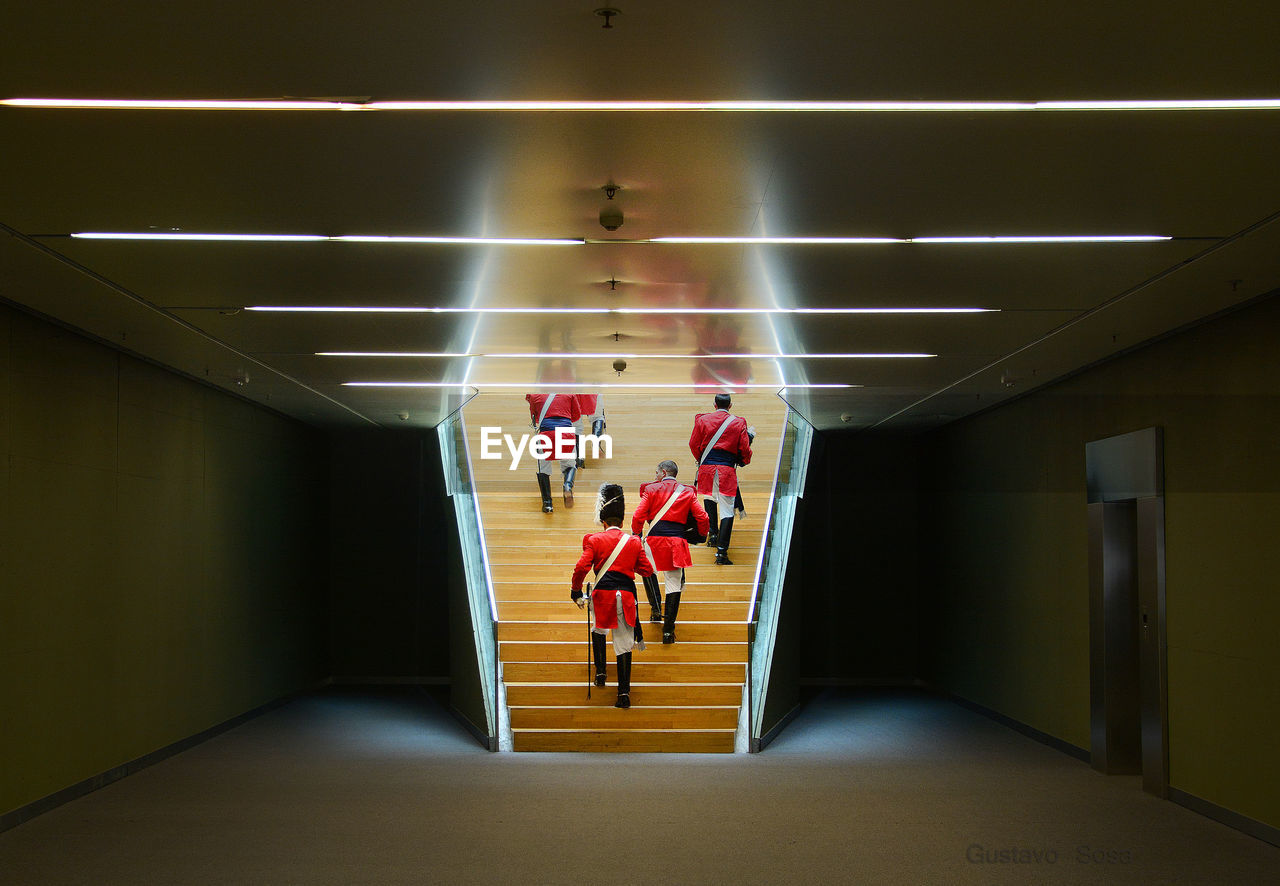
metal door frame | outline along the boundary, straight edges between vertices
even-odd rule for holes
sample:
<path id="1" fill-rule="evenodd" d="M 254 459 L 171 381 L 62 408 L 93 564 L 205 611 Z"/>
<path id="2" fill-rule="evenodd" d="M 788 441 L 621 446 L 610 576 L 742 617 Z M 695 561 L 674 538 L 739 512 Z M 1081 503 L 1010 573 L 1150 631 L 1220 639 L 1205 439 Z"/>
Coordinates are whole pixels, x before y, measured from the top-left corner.
<path id="1" fill-rule="evenodd" d="M 1112 736 L 1107 726 L 1115 723 L 1115 710 L 1134 701 L 1113 668 L 1108 672 L 1108 629 L 1115 630 L 1118 616 L 1108 598 L 1108 566 L 1105 555 L 1108 516 L 1114 519 L 1119 512 L 1106 506 L 1133 501 L 1136 513 L 1134 538 L 1137 604 L 1140 741 L 1140 762 L 1144 791 L 1168 798 L 1168 742 L 1163 433 L 1158 426 L 1085 444 L 1089 510 L 1090 640 L 1090 725 L 1092 766 L 1102 772 L 1125 771 L 1125 761 L 1112 755 Z M 1109 643 L 1114 656 L 1115 639 Z"/>

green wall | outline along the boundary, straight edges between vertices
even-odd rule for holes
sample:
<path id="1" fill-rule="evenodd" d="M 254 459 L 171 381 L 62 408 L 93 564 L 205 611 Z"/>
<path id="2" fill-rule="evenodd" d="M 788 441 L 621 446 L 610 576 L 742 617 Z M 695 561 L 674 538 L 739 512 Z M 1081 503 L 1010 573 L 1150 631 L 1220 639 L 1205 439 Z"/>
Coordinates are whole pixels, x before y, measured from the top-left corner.
<path id="1" fill-rule="evenodd" d="M 326 490 L 321 437 L 295 422 L 0 305 L 0 727 L 0 813 L 15 809 L 314 683 L 328 674 L 326 655 L 327 576 L 319 542 L 325 534 Z"/>
<path id="2" fill-rule="evenodd" d="M 931 618 L 923 642 L 925 676 L 948 690 L 1080 747 L 1089 747 L 1089 635 L 1087 523 L 1084 446 L 1089 441 L 1150 426 L 1165 428 L 1168 693 L 1171 786 L 1272 826 L 1280 826 L 1280 794 L 1274 788 L 1276 734 L 1280 734 L 1280 581 L 1280 357 L 1280 298 L 1274 297 L 1112 361 L 995 410 L 945 428 L 932 436 L 926 530 L 934 551 L 927 580 Z"/>

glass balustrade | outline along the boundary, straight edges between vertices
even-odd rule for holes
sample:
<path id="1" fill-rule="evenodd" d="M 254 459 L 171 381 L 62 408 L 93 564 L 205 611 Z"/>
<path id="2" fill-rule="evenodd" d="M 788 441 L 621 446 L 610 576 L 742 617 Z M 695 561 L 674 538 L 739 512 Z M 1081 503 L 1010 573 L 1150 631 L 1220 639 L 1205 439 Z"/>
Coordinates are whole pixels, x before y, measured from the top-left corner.
<path id="1" fill-rule="evenodd" d="M 798 501 L 803 495 L 813 431 L 812 426 L 795 411 L 789 409 L 784 434 L 780 444 L 776 474 L 766 516 L 765 533 L 748 617 L 750 646 L 748 660 L 748 723 L 750 731 L 750 747 L 757 750 L 764 731 L 764 703 L 768 687 L 778 623 L 778 616 L 789 557 L 793 541 Z"/>
<path id="2" fill-rule="evenodd" d="M 447 494 L 453 502 L 461 547 L 476 659 L 484 708 L 484 724 L 490 749 L 497 749 L 500 717 L 497 641 L 497 611 L 469 449 L 467 445 L 465 424 L 460 410 L 452 414 L 437 426 Z"/>

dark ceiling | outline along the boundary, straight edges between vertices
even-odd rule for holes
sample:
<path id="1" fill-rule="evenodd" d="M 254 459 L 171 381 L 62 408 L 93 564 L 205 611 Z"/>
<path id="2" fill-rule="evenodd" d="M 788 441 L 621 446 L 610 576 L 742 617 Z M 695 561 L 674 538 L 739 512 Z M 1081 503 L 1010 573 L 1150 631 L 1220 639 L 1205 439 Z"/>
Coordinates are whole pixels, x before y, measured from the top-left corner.
<path id="1" fill-rule="evenodd" d="M 818 427 L 932 427 L 988 406 L 1161 334 L 1280 287 L 1279 109 L 932 113 L 74 110 L 1 106 L 0 141 L 5 172 L 0 201 L 0 297 L 313 424 L 434 424 L 465 396 L 461 387 L 352 388 L 344 382 L 386 381 L 525 386 L 535 381 L 596 384 L 787 383 L 789 400 Z M 1123 3 L 1105 6 L 930 2 L 890 5 L 643 2 L 624 6 L 606 30 L 592 3 L 28 3 L 7 11 L 0 41 L 0 98 L 483 100 L 1019 101 L 1277 98 L 1280 94 L 1280 17 L 1265 3 Z M 68 236 L 90 231 L 569 238 L 740 237 L 891 237 L 1157 234 L 1173 238 L 1153 243 L 792 245 L 593 243 L 568 246 L 91 241 Z M 243 309 L 263 305 L 536 309 L 525 313 L 262 313 Z M 720 309 L 993 308 L 976 314 L 749 314 Z M 611 180 L 626 222 L 612 234 L 597 221 Z M 452 353 L 437 357 L 328 357 L 323 351 Z M 771 356 L 901 352 L 937 355 L 912 359 Z M 559 314 L 553 308 L 641 308 L 647 313 Z M 630 355 L 621 378 L 612 369 L 612 354 Z"/>

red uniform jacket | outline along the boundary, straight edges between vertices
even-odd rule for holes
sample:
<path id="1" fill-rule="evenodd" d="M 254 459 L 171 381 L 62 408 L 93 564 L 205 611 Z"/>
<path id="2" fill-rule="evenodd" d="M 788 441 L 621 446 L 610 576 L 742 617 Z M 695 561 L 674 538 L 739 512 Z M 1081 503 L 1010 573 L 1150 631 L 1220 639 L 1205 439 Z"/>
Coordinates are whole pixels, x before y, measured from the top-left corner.
<path id="1" fill-rule="evenodd" d="M 577 421 L 581 416 L 575 395 L 567 394 L 527 394 L 526 399 L 530 406 L 531 422 L 536 422 L 542 410 L 548 395 L 555 398 L 546 414 L 546 418 L 563 418 L 573 422 Z"/>
<path id="2" fill-rule="evenodd" d="M 692 509 L 699 532 L 704 535 L 708 532 L 709 518 L 697 495 L 678 483 L 673 477 L 643 485 L 641 489 L 641 501 L 632 518 L 632 532 L 639 534 L 645 522 L 653 519 L 677 490 L 679 496 L 663 516 L 662 522 L 670 521 L 683 525 Z M 666 571 L 692 565 L 688 544 L 683 536 L 650 535 L 645 541 L 655 570 Z"/>
<path id="3" fill-rule="evenodd" d="M 703 451 L 724 421 L 730 422 L 729 426 L 716 442 L 714 450 L 723 451 L 745 465 L 750 463 L 752 455 L 746 420 L 739 416 L 732 416 L 727 410 L 719 409 L 714 412 L 696 415 L 689 443 L 690 450 L 696 460 L 701 459 Z M 712 494 L 714 478 L 719 474 L 719 489 L 722 494 L 732 497 L 737 493 L 736 468 L 731 464 L 703 464 L 698 468 L 697 481 L 697 491 L 704 495 Z"/>
<path id="4" fill-rule="evenodd" d="M 636 597 L 634 583 L 634 575 L 651 576 L 655 572 L 644 551 L 639 537 L 632 534 L 606 574 L 598 577 L 598 584 L 605 584 L 604 588 L 597 586 L 592 592 L 595 626 L 601 628 L 617 628 L 616 595 L 622 593 L 624 616 L 628 624 L 636 625 Z M 576 591 L 580 590 L 588 570 L 601 568 L 617 546 L 621 531 L 617 526 L 604 531 L 583 536 L 583 552 L 574 568 L 571 587 Z"/>
<path id="5" fill-rule="evenodd" d="M 575 404 L 581 416 L 589 416 L 597 414 L 599 394 L 574 394 Z"/>

